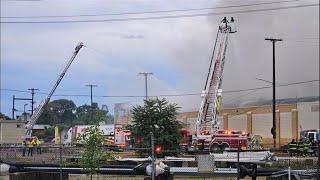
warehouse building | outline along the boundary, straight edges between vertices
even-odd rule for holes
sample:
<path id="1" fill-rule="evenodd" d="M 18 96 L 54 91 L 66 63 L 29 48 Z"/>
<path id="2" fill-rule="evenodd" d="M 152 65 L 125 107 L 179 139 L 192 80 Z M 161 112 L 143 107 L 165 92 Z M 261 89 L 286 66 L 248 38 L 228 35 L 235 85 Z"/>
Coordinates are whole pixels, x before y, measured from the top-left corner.
<path id="1" fill-rule="evenodd" d="M 291 141 L 291 139 L 299 139 L 299 132 L 303 130 L 316 129 L 320 129 L 319 118 L 319 101 L 314 101 L 312 102 L 302 102 L 291 104 L 279 104 L 276 108 L 276 142 L 278 147 Z M 263 106 L 242 107 L 236 108 L 226 108 L 221 111 L 218 118 L 220 119 L 221 124 L 219 125 L 221 129 L 236 130 L 241 130 L 250 133 L 260 135 L 263 137 L 263 142 L 265 146 L 270 147 L 273 145 L 273 141 L 271 133 L 272 121 L 272 105 L 265 105 Z M 178 115 L 177 119 L 183 123 L 190 132 L 195 132 L 195 126 L 198 112 L 185 112 Z M 207 126 L 209 126 L 208 122 Z"/>
<path id="2" fill-rule="evenodd" d="M 320 129 L 319 118 L 319 102 L 313 98 L 306 102 L 297 102 L 285 104 L 278 104 L 276 110 L 276 142 L 278 147 L 291 141 L 291 139 L 299 139 L 299 132 L 303 130 L 316 129 Z M 223 108 L 218 117 L 220 121 L 220 128 L 231 130 L 241 130 L 250 133 L 260 135 L 263 137 L 263 143 L 265 147 L 273 147 L 273 141 L 271 133 L 272 121 L 272 105 L 258 105 L 260 106 L 255 106 L 231 108 Z M 115 124 L 124 127 L 132 122 L 132 118 L 129 112 L 131 106 L 126 103 L 122 103 L 115 106 Z M 181 121 L 186 129 L 194 134 L 196 130 L 196 122 L 198 114 L 198 110 L 193 112 L 182 112 L 177 116 L 177 120 Z M 209 123 L 205 125 L 209 127 Z"/>

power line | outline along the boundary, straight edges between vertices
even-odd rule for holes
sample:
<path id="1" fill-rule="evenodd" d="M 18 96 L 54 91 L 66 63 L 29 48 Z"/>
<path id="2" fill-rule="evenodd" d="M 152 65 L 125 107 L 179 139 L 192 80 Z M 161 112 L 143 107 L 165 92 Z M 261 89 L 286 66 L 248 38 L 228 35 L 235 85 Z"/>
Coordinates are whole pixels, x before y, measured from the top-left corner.
<path id="1" fill-rule="evenodd" d="M 4 16 L 0 18 L 6 18 L 10 19 L 15 18 L 59 18 L 78 17 L 88 17 L 105 16 L 124 15 L 132 15 L 147 14 L 162 13 L 181 12 L 192 11 L 207 10 L 220 9 L 231 8 L 246 7 L 264 5 L 277 4 L 284 3 L 301 1 L 299 0 L 287 0 L 283 1 L 279 1 L 267 2 L 257 3 L 245 4 L 226 6 L 209 7 L 195 8 L 182 9 L 162 10 L 148 11 L 134 12 L 130 12 L 110 13 L 92 14 L 88 14 L 68 15 L 50 15 L 30 16 Z"/>
<path id="2" fill-rule="evenodd" d="M 53 23 L 51 24 L 66 23 L 86 23 L 113 22 L 130 21 L 151 20 L 167 19 L 184 18 L 196 17 L 207 16 L 217 15 L 236 14 L 248 13 L 257 12 L 262 12 L 278 10 L 290 9 L 301 8 L 306 7 L 319 6 L 319 3 L 315 3 L 313 4 L 299 5 L 284 7 L 267 8 L 261 9 L 241 10 L 236 11 L 222 12 L 215 12 L 203 13 L 195 14 L 175 15 L 156 16 L 144 17 L 120 18 L 101 19 L 99 20 L 73 20 L 53 21 L 1 21 L 0 23 L 5 24 L 48 24 Z"/>
<path id="3" fill-rule="evenodd" d="M 263 86 L 261 87 L 251 88 L 235 90 L 229 90 L 222 92 L 225 94 L 242 92 L 251 91 L 257 90 L 266 89 L 272 88 L 272 86 Z M 166 94 L 154 95 L 150 95 L 150 97 L 168 97 L 187 96 L 202 95 L 202 93 L 182 93 L 180 94 Z M 96 95 L 92 97 L 111 98 L 129 98 L 144 97 L 146 96 L 140 95 Z M 310 83 L 314 82 L 318 82 L 320 80 L 310 80 L 306 81 L 294 82 L 292 83 L 282 84 L 275 87 L 284 87 L 294 85 Z M 88 97 L 91 95 L 83 94 L 57 94 L 52 96 L 72 97 Z M 3 91 L 9 91 L 18 92 L 29 93 L 29 91 L 18 90 L 14 89 L 2 88 L 0 90 Z M 42 92 L 38 92 L 38 94 L 42 94 L 46 95 L 47 93 Z"/>

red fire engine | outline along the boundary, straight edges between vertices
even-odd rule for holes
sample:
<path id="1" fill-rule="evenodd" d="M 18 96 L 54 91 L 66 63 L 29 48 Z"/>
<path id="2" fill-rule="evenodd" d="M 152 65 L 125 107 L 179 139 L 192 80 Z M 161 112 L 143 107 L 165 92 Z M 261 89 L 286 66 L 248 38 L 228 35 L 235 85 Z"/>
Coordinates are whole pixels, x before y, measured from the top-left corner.
<path id="1" fill-rule="evenodd" d="M 219 130 L 219 125 L 218 114 L 220 110 L 221 105 L 222 89 L 222 78 L 226 56 L 225 56 L 227 48 L 229 34 L 232 34 L 236 32 L 234 21 L 233 17 L 229 23 L 225 17 L 222 21 L 222 24 L 219 26 L 212 56 L 205 84 L 202 95 L 201 93 L 202 98 L 196 124 L 196 132 L 192 136 L 191 142 L 189 148 L 189 149 L 202 150 L 206 149 L 215 152 L 230 149 L 235 149 L 239 147 L 243 148 L 247 147 L 248 141 L 248 137 L 246 133 L 239 131 L 223 130 Z"/>
<path id="2" fill-rule="evenodd" d="M 213 135 L 212 138 L 211 142 L 209 144 L 210 152 L 217 152 L 227 150 L 234 150 L 238 149 L 238 147 L 242 149 L 246 149 L 248 144 L 248 134 L 245 132 L 241 131 L 221 130 L 217 132 L 219 133 Z"/>
<path id="3" fill-rule="evenodd" d="M 215 133 L 210 135 L 208 130 L 204 130 L 201 136 L 190 135 L 187 131 L 181 131 L 181 134 L 183 137 L 182 143 L 180 143 L 181 147 L 184 149 L 189 151 L 208 150 L 212 153 L 220 152 L 224 151 L 241 149 L 247 149 L 248 146 L 250 142 L 249 141 L 250 136 L 245 132 L 244 131 L 224 130 L 220 130 Z"/>

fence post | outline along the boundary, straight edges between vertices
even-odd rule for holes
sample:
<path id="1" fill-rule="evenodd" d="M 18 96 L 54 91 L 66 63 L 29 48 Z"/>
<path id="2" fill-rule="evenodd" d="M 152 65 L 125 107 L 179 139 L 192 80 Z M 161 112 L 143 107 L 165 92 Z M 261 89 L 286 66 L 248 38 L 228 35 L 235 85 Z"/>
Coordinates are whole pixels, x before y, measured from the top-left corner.
<path id="1" fill-rule="evenodd" d="M 289 153 L 288 162 L 288 180 L 291 180 L 291 170 L 290 159 L 291 157 Z"/>
<path id="2" fill-rule="evenodd" d="M 319 180 L 320 178 L 320 143 L 318 140 L 318 154 L 317 167 L 317 174 Z"/>
<path id="3" fill-rule="evenodd" d="M 155 180 L 155 168 L 156 170 L 155 165 L 155 161 L 154 146 L 154 136 L 152 132 L 151 133 L 151 145 L 152 159 L 152 170 L 151 177 L 152 175 L 152 180 Z"/>
<path id="4" fill-rule="evenodd" d="M 240 156 L 239 158 L 240 154 L 240 144 L 238 139 L 238 141 L 237 156 L 237 179 L 240 179 Z"/>
<path id="5" fill-rule="evenodd" d="M 61 137 L 61 133 L 62 133 L 60 129 L 62 128 L 58 129 L 60 130 L 59 135 L 59 149 L 60 161 L 59 165 L 60 163 L 60 180 L 62 180 L 62 174 L 63 176 L 62 171 L 62 148 Z"/>
<path id="6" fill-rule="evenodd" d="M 4 160 L 3 159 L 3 156 L 2 158 L 3 154 L 2 149 L 2 144 L 0 142 L 0 161 Z"/>

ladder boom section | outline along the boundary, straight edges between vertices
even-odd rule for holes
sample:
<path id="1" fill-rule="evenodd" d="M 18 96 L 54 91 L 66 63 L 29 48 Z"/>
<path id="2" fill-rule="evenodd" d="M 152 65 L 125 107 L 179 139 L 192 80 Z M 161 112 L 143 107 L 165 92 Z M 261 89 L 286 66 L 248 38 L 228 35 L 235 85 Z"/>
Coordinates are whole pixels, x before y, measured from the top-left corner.
<path id="1" fill-rule="evenodd" d="M 57 80 L 51 90 L 48 94 L 46 98 L 42 101 L 36 109 L 35 111 L 30 118 L 31 119 L 27 122 L 26 129 L 26 134 L 27 136 L 31 136 L 32 129 L 34 125 L 38 119 L 41 115 L 44 110 L 44 109 L 49 102 L 53 94 L 59 85 L 66 73 L 72 63 L 82 47 L 84 46 L 83 43 L 79 43 L 75 48 L 75 49 L 72 56 L 66 65 L 62 72 L 59 76 Z"/>
<path id="2" fill-rule="evenodd" d="M 219 123 L 218 122 L 217 114 L 220 108 L 221 104 L 222 82 L 223 72 L 225 60 L 225 56 L 227 48 L 228 40 L 229 33 L 235 33 L 236 31 L 233 22 L 233 17 L 231 23 L 229 24 L 225 22 L 220 26 L 217 34 L 214 48 L 212 58 L 210 63 L 209 70 L 206 82 L 205 87 L 201 95 L 203 100 L 201 102 L 197 120 L 196 125 L 197 136 L 200 136 L 202 132 L 202 126 L 204 123 L 211 122 L 210 130 L 211 134 L 217 132 Z M 212 69 L 212 66 L 212 60 L 214 60 L 214 65 Z M 203 127 L 206 128 L 206 126 Z"/>

